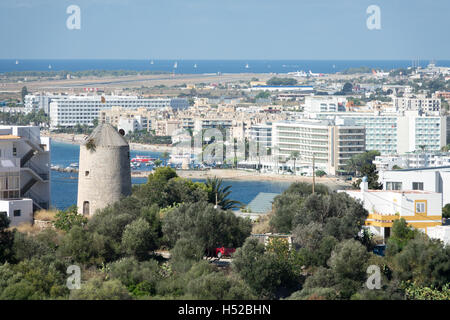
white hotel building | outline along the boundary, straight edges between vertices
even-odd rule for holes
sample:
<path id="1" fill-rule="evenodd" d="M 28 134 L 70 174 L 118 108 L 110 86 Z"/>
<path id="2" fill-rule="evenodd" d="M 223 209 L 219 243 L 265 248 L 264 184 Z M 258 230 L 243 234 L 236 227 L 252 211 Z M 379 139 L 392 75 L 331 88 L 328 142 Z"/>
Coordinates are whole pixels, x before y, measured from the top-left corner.
<path id="1" fill-rule="evenodd" d="M 438 151 L 450 141 L 450 117 L 440 116 L 431 116 L 421 115 L 416 111 L 409 111 L 402 114 L 390 114 L 386 113 L 382 114 L 348 112 L 324 113 L 311 114 L 311 116 L 320 119 L 332 119 L 336 118 L 351 119 L 357 124 L 366 128 L 366 150 L 378 150 L 382 155 L 401 154 L 422 150 L 427 151 L 434 152 Z"/>
<path id="2" fill-rule="evenodd" d="M 109 109 L 114 106 L 133 109 L 141 108 L 154 109 L 163 108 L 172 106 L 172 99 L 159 98 L 149 99 L 140 98 L 136 96 L 103 96 L 98 95 L 94 96 L 68 96 L 57 99 L 53 99 L 50 105 L 50 127 L 53 129 L 59 126 L 66 127 L 71 127 L 79 124 L 92 126 L 94 119 L 98 119 L 100 110 Z M 181 104 L 178 98 L 176 102 L 177 107 Z"/>
<path id="3" fill-rule="evenodd" d="M 355 125 L 353 121 L 345 120 L 340 119 L 336 121 L 323 120 L 321 121 L 307 120 L 291 122 L 289 121 L 272 123 L 272 149 L 276 159 L 288 160 L 293 152 L 298 152 L 299 156 L 296 162 L 295 172 L 301 166 L 311 167 L 314 158 L 315 166 L 317 170 L 322 170 L 331 175 L 336 175 L 351 157 L 365 151 L 365 129 L 361 126 Z"/>

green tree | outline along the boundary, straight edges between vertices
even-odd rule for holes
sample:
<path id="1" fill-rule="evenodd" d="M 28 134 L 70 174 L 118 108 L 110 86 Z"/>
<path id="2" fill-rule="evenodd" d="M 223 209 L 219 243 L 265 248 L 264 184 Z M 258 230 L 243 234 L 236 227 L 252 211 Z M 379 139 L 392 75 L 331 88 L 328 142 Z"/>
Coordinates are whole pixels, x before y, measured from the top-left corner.
<path id="1" fill-rule="evenodd" d="M 77 212 L 78 211 L 77 206 L 74 205 L 63 211 L 58 211 L 55 216 L 54 226 L 58 229 L 68 232 L 72 227 L 77 226 L 83 227 L 87 224 L 88 220 L 85 216 L 82 215 Z"/>
<path id="2" fill-rule="evenodd" d="M 5 263 L 3 262 L 8 261 L 12 258 L 13 254 L 13 250 L 12 250 L 14 239 L 14 233 L 6 229 L 9 227 L 10 222 L 8 218 L 5 214 L 0 213 L 0 263 Z"/>
<path id="3" fill-rule="evenodd" d="M 22 102 L 26 101 L 25 100 L 25 96 L 28 95 L 28 91 L 26 86 L 24 86 L 23 88 L 22 86 L 21 93 Z"/>
<path id="4" fill-rule="evenodd" d="M 178 207 L 168 212 L 163 219 L 163 234 L 169 244 L 172 248 L 179 239 L 184 238 L 196 239 L 202 245 L 204 249 L 211 249 L 222 246 L 234 248 L 240 247 L 246 238 L 250 235 L 251 229 L 251 222 L 247 219 L 240 218 L 230 211 L 226 211 L 219 209 L 215 209 L 213 205 L 203 202 L 189 204 L 182 204 Z"/>
<path id="5" fill-rule="evenodd" d="M 231 189 L 231 185 L 225 186 L 223 184 L 223 180 L 216 177 L 212 178 L 208 178 L 206 182 L 205 181 L 206 188 L 208 195 L 208 202 L 216 205 L 216 198 L 217 200 L 217 204 L 224 210 L 229 210 L 242 207 L 242 203 L 238 201 L 229 199 L 230 194 L 232 193 Z"/>
<path id="6" fill-rule="evenodd" d="M 122 236 L 122 248 L 127 254 L 135 256 L 137 259 L 142 260 L 147 258 L 150 252 L 158 248 L 158 234 L 153 231 L 149 223 L 143 218 L 139 218 L 126 226 Z"/>
<path id="7" fill-rule="evenodd" d="M 293 279 L 292 266 L 283 258 L 280 262 L 280 258 L 275 252 L 265 252 L 264 245 L 260 244 L 256 239 L 247 239 L 242 248 L 237 249 L 233 260 L 232 267 L 252 290 L 253 293 L 260 299 L 271 299 L 279 296 L 285 287 L 291 287 L 295 279 Z"/>
<path id="8" fill-rule="evenodd" d="M 70 300 L 130 300 L 131 296 L 126 288 L 118 279 L 108 280 L 105 281 L 99 278 L 92 278 L 86 283 L 78 290 L 72 290 L 70 296 Z"/>
<path id="9" fill-rule="evenodd" d="M 305 183 L 294 183 L 279 196 L 275 197 L 273 207 L 273 213 L 271 216 L 269 223 L 272 231 L 280 233 L 288 233 L 292 231 L 292 221 L 303 201 L 306 197 L 312 193 L 312 184 Z M 329 193 L 329 189 L 323 185 L 317 184 L 315 190 L 316 193 L 323 194 Z"/>
<path id="10" fill-rule="evenodd" d="M 446 204 L 443 208 L 442 213 L 443 218 L 450 219 L 450 203 Z"/>

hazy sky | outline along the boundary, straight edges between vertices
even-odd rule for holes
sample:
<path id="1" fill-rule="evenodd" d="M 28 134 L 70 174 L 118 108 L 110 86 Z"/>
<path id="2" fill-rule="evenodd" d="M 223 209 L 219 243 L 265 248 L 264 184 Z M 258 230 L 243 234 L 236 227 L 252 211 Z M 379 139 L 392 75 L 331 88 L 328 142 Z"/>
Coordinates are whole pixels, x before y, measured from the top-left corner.
<path id="1" fill-rule="evenodd" d="M 120 59 L 346 59 L 412 59 L 416 57 L 423 59 L 450 59 L 450 0 L 444 0 L 214 0 L 0 0 L 0 58 L 21 59 L 69 59 L 73 58 Z M 72 4 L 81 7 L 81 30 L 70 30 L 66 27 L 67 7 Z M 366 25 L 367 15 L 366 10 L 369 5 L 378 5 L 381 9 L 381 30 L 369 30 Z"/>

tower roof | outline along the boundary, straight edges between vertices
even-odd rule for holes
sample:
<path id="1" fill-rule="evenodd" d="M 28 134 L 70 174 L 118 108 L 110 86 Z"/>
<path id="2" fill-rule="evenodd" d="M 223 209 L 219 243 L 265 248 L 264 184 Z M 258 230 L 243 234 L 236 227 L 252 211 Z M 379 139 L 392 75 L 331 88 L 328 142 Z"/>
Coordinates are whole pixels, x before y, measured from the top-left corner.
<path id="1" fill-rule="evenodd" d="M 84 144 L 82 145 L 86 145 L 88 141 L 93 140 L 96 147 L 115 147 L 128 146 L 128 142 L 124 138 L 112 125 L 108 124 L 99 124 L 93 131 L 85 140 Z"/>

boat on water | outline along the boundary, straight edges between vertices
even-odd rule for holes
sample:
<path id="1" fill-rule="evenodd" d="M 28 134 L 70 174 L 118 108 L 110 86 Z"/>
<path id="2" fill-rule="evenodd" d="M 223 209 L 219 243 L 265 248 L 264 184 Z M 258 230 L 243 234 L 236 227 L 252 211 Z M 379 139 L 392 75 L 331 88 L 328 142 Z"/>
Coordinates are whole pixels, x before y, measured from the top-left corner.
<path id="1" fill-rule="evenodd" d="M 245 68 L 248 69 L 249 69 L 249 64 L 246 64 Z"/>
<path id="2" fill-rule="evenodd" d="M 76 168 L 80 165 L 77 163 L 72 163 L 68 166 L 71 167 Z"/>
<path id="3" fill-rule="evenodd" d="M 197 64 L 194 64 L 194 68 L 197 68 Z"/>
<path id="4" fill-rule="evenodd" d="M 137 155 L 135 158 L 131 159 L 131 162 L 134 163 L 153 163 L 156 159 L 149 156 L 143 156 Z"/>
<path id="5" fill-rule="evenodd" d="M 19 61 L 17 59 L 15 63 L 17 66 L 19 63 Z"/>
<path id="6" fill-rule="evenodd" d="M 178 67 L 178 63 L 176 61 L 173 68 L 176 69 Z"/>
<path id="7" fill-rule="evenodd" d="M 152 59 L 150 63 L 152 66 L 154 63 L 154 61 Z"/>

